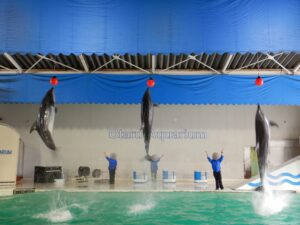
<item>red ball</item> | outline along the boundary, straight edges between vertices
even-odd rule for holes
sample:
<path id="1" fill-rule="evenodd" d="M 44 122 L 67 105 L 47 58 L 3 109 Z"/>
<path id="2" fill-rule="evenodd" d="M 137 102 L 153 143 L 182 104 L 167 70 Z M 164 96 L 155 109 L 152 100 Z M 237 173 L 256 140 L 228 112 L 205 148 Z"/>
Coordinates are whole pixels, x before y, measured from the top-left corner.
<path id="1" fill-rule="evenodd" d="M 264 82 L 262 78 L 259 76 L 258 76 L 255 81 L 255 85 L 258 86 L 262 86 Z"/>
<path id="2" fill-rule="evenodd" d="M 53 76 L 52 78 L 51 76 L 50 83 L 52 86 L 56 86 L 58 83 L 58 78 L 57 80 L 56 76 Z"/>
<path id="3" fill-rule="evenodd" d="M 151 77 L 147 82 L 147 86 L 150 87 L 150 88 L 155 86 L 155 82 Z"/>

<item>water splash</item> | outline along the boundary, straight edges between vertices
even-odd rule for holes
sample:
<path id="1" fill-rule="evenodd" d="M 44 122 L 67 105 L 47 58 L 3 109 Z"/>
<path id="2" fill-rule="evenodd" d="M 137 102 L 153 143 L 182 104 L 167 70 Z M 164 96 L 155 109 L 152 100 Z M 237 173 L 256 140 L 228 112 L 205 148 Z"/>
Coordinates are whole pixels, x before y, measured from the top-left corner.
<path id="1" fill-rule="evenodd" d="M 54 209 L 56 210 L 52 210 L 49 212 L 36 215 L 35 218 L 39 218 L 46 219 L 51 222 L 56 223 L 61 222 L 65 222 L 71 220 L 73 217 L 71 213 L 68 209 Z"/>
<path id="2" fill-rule="evenodd" d="M 88 211 L 88 206 L 79 204 L 78 203 L 74 203 L 69 206 L 67 207 L 70 208 L 77 208 L 81 210 L 82 210 L 82 211 L 87 213 Z"/>
<path id="3" fill-rule="evenodd" d="M 75 209 L 79 209 L 84 212 L 87 213 L 88 211 L 88 207 L 84 205 L 81 205 L 77 203 L 72 203 L 74 204 L 68 205 L 66 204 L 60 208 L 55 208 L 51 210 L 48 212 L 39 214 L 33 217 L 36 218 L 46 219 L 49 221 L 53 223 L 64 222 L 72 220 L 73 218 L 72 212 L 69 210 Z M 60 205 L 62 204 L 60 200 Z"/>
<path id="4" fill-rule="evenodd" d="M 155 203 L 152 201 L 147 201 L 146 203 L 142 204 L 135 204 L 131 206 L 130 206 L 129 210 L 129 214 L 137 214 L 144 213 L 146 211 L 150 210 L 155 207 Z"/>
<path id="5" fill-rule="evenodd" d="M 291 195 L 290 193 L 286 193 L 274 190 L 272 188 L 267 182 L 265 182 L 264 187 L 264 191 L 259 192 L 255 192 L 253 195 L 252 203 L 255 211 L 258 215 L 265 216 L 269 216 L 280 213 L 281 212 L 290 205 L 291 199 Z"/>
<path id="6" fill-rule="evenodd" d="M 65 222 L 71 220 L 73 217 L 70 211 L 69 210 L 65 200 L 61 197 L 61 193 L 59 192 L 54 192 L 54 194 L 52 197 L 52 203 L 49 211 L 44 213 L 41 213 L 33 217 L 38 218 L 46 219 L 49 221 L 54 223 L 61 222 Z"/>

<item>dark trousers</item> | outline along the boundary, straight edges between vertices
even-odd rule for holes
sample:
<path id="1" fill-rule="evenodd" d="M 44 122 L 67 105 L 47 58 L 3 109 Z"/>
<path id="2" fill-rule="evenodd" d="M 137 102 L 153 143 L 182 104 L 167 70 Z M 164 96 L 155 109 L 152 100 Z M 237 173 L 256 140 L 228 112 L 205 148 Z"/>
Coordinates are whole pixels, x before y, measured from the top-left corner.
<path id="1" fill-rule="evenodd" d="M 157 177 L 157 171 L 151 171 L 151 175 L 152 181 L 156 181 Z"/>
<path id="2" fill-rule="evenodd" d="M 216 190 L 220 189 L 219 188 L 223 189 L 224 188 L 222 182 L 222 180 L 221 171 L 217 172 L 213 172 L 216 184 Z"/>
<path id="3" fill-rule="evenodd" d="M 116 169 L 110 169 L 109 172 L 109 182 L 110 184 L 114 184 L 115 182 L 115 175 Z"/>

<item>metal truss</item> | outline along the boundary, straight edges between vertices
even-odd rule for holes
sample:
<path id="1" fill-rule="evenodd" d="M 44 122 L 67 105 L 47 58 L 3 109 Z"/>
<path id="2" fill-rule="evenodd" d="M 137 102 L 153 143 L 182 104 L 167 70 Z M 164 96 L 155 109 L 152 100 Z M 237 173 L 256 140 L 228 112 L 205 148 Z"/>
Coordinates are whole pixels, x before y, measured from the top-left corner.
<path id="1" fill-rule="evenodd" d="M 153 55 L 145 57 L 139 67 L 137 55 L 125 56 L 120 56 L 119 54 L 111 55 L 110 60 L 106 62 L 105 58 L 103 59 L 105 63 L 94 70 L 96 64 L 95 60 L 97 60 L 97 65 L 101 64 L 97 55 L 91 62 L 91 56 L 87 56 L 82 54 L 76 56 L 76 62 L 69 63 L 70 58 L 66 58 L 66 62 L 52 56 L 47 56 L 40 54 L 34 55 L 39 59 L 25 59 L 11 55 L 6 52 L 1 55 L 12 65 L 5 65 L 8 63 L 3 61 L 4 66 L 0 64 L 0 74 L 26 74 L 30 73 L 41 74 L 69 74 L 76 73 L 80 74 L 85 73 L 122 74 L 182 74 L 191 74 L 195 75 L 208 74 L 257 74 L 257 69 L 254 69 L 254 65 L 263 65 L 263 69 L 259 69 L 265 74 L 276 74 L 300 75 L 300 70 L 299 53 L 292 52 L 280 57 L 284 53 L 282 52 L 272 55 L 268 53 L 247 54 L 243 59 L 243 54 L 223 54 L 222 62 L 220 65 L 220 56 L 217 58 L 215 53 L 202 59 L 203 54 L 195 55 L 190 54 L 185 56 L 186 58 L 182 59 L 182 56 L 176 58 L 172 58 L 174 64 L 165 68 L 169 65 L 170 55 L 165 59 L 160 55 Z M 65 68 L 66 70 L 52 69 L 52 64 L 41 62 L 48 61 Z M 38 69 L 35 67 L 39 64 L 39 68 L 48 68 L 46 69 Z M 207 61 L 208 57 L 211 57 L 208 64 Z M 175 63 L 175 59 L 180 61 Z M 218 60 L 215 65 L 214 60 Z M 194 62 L 198 62 L 197 67 Z M 32 63 L 29 68 L 28 63 Z M 144 63 L 148 63 L 145 68 Z M 178 66 L 184 63 L 186 63 L 182 66 Z M 125 67 L 125 64 L 130 65 Z M 106 67 L 111 64 L 109 68 Z M 27 68 L 22 68 L 22 66 Z"/>

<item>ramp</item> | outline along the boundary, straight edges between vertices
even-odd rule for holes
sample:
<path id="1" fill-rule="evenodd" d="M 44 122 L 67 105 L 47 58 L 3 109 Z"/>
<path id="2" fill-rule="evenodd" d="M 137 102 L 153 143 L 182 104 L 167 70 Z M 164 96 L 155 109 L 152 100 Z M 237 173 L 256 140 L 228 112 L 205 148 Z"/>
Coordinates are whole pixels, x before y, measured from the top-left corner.
<path id="1" fill-rule="evenodd" d="M 275 168 L 267 174 L 266 181 L 273 189 L 278 190 L 288 190 L 293 191 L 300 192 L 300 155 L 296 157 Z M 246 191 L 253 190 L 262 184 L 261 183 L 259 176 L 257 176 L 252 179 L 246 180 L 243 184 L 237 185 L 239 186 L 235 189 L 238 190 L 244 190 Z"/>

